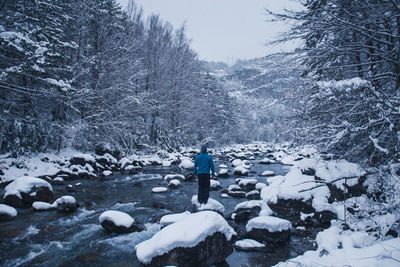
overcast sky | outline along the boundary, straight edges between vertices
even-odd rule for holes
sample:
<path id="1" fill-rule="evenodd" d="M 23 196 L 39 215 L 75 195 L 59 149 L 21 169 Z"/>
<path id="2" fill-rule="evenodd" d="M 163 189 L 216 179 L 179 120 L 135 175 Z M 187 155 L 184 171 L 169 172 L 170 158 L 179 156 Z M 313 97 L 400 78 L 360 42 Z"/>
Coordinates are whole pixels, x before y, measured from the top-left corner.
<path id="1" fill-rule="evenodd" d="M 283 47 L 280 46 L 268 47 L 265 44 L 269 41 L 273 40 L 278 32 L 285 31 L 288 27 L 284 25 L 275 23 L 267 23 L 266 8 L 278 11 L 284 8 L 291 8 L 297 6 L 290 0 L 136 0 L 135 2 L 143 7 L 145 16 L 153 13 L 160 14 L 161 18 L 171 23 L 176 28 L 181 26 L 185 21 L 188 36 L 191 40 L 193 49 L 199 54 L 199 58 L 210 61 L 222 61 L 230 63 L 237 59 L 247 59 L 264 56 L 273 52 L 281 51 Z M 124 6 L 129 0 L 117 0 Z"/>

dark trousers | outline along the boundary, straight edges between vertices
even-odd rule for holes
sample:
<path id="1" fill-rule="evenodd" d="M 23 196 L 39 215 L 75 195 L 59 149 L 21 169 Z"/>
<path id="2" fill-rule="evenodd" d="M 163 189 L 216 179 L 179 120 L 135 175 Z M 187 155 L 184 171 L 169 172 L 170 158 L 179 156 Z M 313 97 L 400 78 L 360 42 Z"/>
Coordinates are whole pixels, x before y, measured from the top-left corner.
<path id="1" fill-rule="evenodd" d="M 210 174 L 198 174 L 198 201 L 201 203 L 207 203 L 209 197 L 210 181 Z"/>

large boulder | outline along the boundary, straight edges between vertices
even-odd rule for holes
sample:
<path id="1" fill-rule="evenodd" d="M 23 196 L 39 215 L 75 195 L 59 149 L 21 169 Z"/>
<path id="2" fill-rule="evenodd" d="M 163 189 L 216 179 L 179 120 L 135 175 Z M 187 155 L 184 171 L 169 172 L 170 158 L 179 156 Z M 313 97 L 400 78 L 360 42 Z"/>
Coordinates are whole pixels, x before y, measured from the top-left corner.
<path id="1" fill-rule="evenodd" d="M 183 266 L 209 266 L 223 261 L 233 252 L 232 245 L 232 237 L 236 234 L 223 217 L 217 213 L 212 211 L 202 211 L 185 217 L 185 218 L 167 226 L 154 235 L 152 238 L 141 243 L 136 246 L 136 254 L 140 262 L 148 266 L 164 266 L 168 265 Z"/>
<path id="2" fill-rule="evenodd" d="M 17 178 L 11 183 L 5 187 L 4 202 L 8 205 L 18 208 L 27 207 L 31 206 L 32 203 L 36 201 L 41 201 L 48 202 L 52 200 L 53 196 L 53 191 L 52 187 L 49 183 L 42 179 L 34 177 L 28 176 L 23 176 L 18 178 Z"/>
<path id="3" fill-rule="evenodd" d="M 99 220 L 102 226 L 107 232 L 111 233 L 115 232 L 116 233 L 124 233 L 139 232 L 144 230 L 145 229 L 143 225 L 139 223 L 135 223 L 134 219 L 128 214 L 123 212 L 111 210 L 109 210 L 104 212 L 100 215 Z"/>
<path id="4" fill-rule="evenodd" d="M 92 165 L 90 166 L 95 166 L 96 162 L 96 160 L 93 156 L 89 154 L 77 153 L 72 156 L 70 160 L 71 165 L 77 165 L 84 166 L 87 164 Z"/>
<path id="5" fill-rule="evenodd" d="M 277 217 L 271 216 L 258 216 L 248 221 L 246 225 L 247 236 L 258 241 L 262 242 L 266 242 L 273 246 L 282 246 L 287 244 L 290 240 L 290 231 L 292 227 L 290 222 L 286 220 Z"/>
<path id="6" fill-rule="evenodd" d="M 260 215 L 270 215 L 273 213 L 271 209 L 269 207 L 264 201 L 252 200 L 250 201 L 246 201 L 242 202 L 235 206 L 234 212 L 235 214 L 234 219 L 236 223 L 242 223 L 246 222 L 251 219 L 259 216 Z"/>
<path id="7" fill-rule="evenodd" d="M 239 178 L 237 181 L 239 186 L 240 186 L 243 191 L 250 191 L 255 189 L 255 186 L 257 183 L 258 182 L 257 179 L 253 178 L 245 179 Z"/>
<path id="8" fill-rule="evenodd" d="M 203 204 L 201 204 L 198 200 L 198 196 L 196 195 L 194 195 L 191 200 L 193 207 L 192 206 L 193 212 L 195 212 L 207 210 L 214 211 L 219 213 L 222 215 L 224 214 L 225 208 L 221 203 L 209 197 L 207 203 Z"/>

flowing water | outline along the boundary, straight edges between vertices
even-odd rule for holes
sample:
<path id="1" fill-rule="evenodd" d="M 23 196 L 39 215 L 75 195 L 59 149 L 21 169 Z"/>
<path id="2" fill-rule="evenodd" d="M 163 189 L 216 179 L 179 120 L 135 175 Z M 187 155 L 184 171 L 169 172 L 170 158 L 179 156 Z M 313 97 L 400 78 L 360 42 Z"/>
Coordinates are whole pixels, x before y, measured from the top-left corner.
<path id="1" fill-rule="evenodd" d="M 167 193 L 155 194 L 151 193 L 151 189 L 156 186 L 167 186 L 167 182 L 162 179 L 165 174 L 179 172 L 176 166 L 170 168 L 150 166 L 144 169 L 143 173 L 135 175 L 117 174 L 102 180 L 80 180 L 68 181 L 76 188 L 76 192 L 69 193 L 65 189 L 65 185 L 53 185 L 54 196 L 73 195 L 82 206 L 74 214 L 61 214 L 56 211 L 35 212 L 31 209 L 19 209 L 17 217 L 8 222 L 0 222 L 0 266 L 141 266 L 134 252 L 135 245 L 149 238 L 161 229 L 157 223 L 160 217 L 171 212 L 175 213 L 187 210 L 191 211 L 191 198 L 197 191 L 197 181 L 183 181 L 178 189 L 169 189 Z M 222 266 L 269 266 L 304 252 L 312 247 L 312 236 L 306 237 L 292 236 L 290 244 L 285 247 L 266 252 L 250 252 L 234 251 Z M 102 212 L 109 209 L 118 210 L 128 213 L 137 221 L 145 224 L 146 230 L 140 233 L 122 234 L 109 234 L 104 231 L 99 222 L 98 218 Z M 257 175 L 265 170 L 272 170 L 278 175 L 285 175 L 290 167 L 278 164 L 266 165 L 254 164 L 249 176 L 265 183 L 265 178 Z M 236 205 L 247 199 L 221 198 L 219 191 L 211 191 L 210 196 L 225 205 L 225 213 L 230 214 Z M 218 179 L 224 189 L 233 183 L 236 177 Z M 231 166 L 227 161 L 216 161 L 216 165 L 223 163 Z M 4 195 L 4 188 L 0 193 Z M 79 186 L 74 185 L 81 182 Z"/>

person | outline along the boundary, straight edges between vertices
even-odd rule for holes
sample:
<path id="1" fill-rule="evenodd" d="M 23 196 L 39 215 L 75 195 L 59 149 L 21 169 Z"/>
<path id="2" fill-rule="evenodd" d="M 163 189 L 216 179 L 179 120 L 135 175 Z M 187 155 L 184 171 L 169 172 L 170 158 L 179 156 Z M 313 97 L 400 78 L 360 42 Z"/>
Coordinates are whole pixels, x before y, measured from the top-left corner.
<path id="1" fill-rule="evenodd" d="M 213 160 L 211 156 L 207 152 L 207 146 L 202 144 L 201 148 L 201 152 L 196 158 L 194 164 L 194 174 L 198 181 L 198 201 L 202 204 L 207 202 L 209 197 L 210 181 L 210 171 L 213 177 L 215 176 L 215 172 Z"/>

